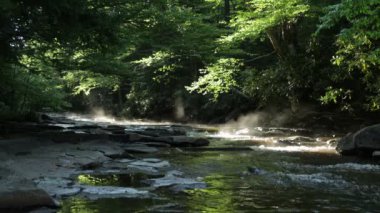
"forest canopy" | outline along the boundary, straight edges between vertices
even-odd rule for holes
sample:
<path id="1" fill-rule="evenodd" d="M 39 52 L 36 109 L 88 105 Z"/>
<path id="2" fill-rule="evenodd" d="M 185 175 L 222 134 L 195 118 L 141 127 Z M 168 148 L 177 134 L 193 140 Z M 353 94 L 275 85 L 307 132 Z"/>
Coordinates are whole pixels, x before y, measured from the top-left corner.
<path id="1" fill-rule="evenodd" d="M 380 0 L 200 0 L 62 0 L 58 1 L 44 0 L 2 0 L 0 4 L 0 117 L 5 119 L 19 116 L 42 110 L 87 110 L 94 107 L 101 107 L 119 116 L 162 119 L 166 118 L 205 121 L 227 116 L 232 112 L 245 112 L 273 106 L 292 109 L 295 113 L 305 103 L 321 110 L 357 113 L 380 110 Z"/>

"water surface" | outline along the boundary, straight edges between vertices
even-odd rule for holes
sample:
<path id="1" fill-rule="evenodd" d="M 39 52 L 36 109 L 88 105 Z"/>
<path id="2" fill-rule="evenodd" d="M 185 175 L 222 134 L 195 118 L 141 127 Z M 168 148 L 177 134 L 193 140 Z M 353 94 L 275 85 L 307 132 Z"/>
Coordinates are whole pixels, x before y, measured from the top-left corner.
<path id="1" fill-rule="evenodd" d="M 59 212 L 63 213 L 102 212 L 237 212 L 276 211 L 301 212 L 308 211 L 323 212 L 330 211 L 371 212 L 380 211 L 380 164 L 371 160 L 339 156 L 335 151 L 334 141 L 337 137 L 337 133 L 332 132 L 285 128 L 252 127 L 241 129 L 226 128 L 219 132 L 201 132 L 188 128 L 188 135 L 201 135 L 211 138 L 210 148 L 221 147 L 230 148 L 243 147 L 247 149 L 237 151 L 233 149 L 229 150 L 185 149 L 181 150 L 173 149 L 161 153 L 155 156 L 169 161 L 175 169 L 184 172 L 185 176 L 201 179 L 207 183 L 207 188 L 187 190 L 176 194 L 168 189 L 158 189 L 153 191 L 158 197 L 146 199 L 132 199 L 128 198 L 89 200 L 77 197 L 68 198 L 63 203 L 63 207 Z M 84 180 L 91 180 L 101 185 L 108 185 L 144 187 L 143 181 L 150 177 L 142 176 L 111 175 L 94 177 L 85 176 Z M 135 124 L 135 128 L 144 129 L 144 124 Z"/>

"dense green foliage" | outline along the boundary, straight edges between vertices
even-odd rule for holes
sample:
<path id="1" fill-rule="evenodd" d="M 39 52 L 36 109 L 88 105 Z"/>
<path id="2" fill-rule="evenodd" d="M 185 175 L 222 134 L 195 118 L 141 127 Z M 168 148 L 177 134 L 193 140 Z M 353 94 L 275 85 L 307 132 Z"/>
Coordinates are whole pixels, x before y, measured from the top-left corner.
<path id="1" fill-rule="evenodd" d="M 178 0 L 137 1 L 133 0 L 63 0 L 59 1 L 39 0 L 2 0 L 0 4 L 0 117 L 11 117 L 48 108 L 54 110 L 80 110 L 101 107 L 118 115 L 133 117 L 142 117 L 210 120 L 220 117 L 230 118 L 242 112 L 273 106 L 289 108 L 296 112 L 302 104 L 307 103 L 325 110 L 347 110 L 351 112 L 359 112 L 365 110 L 380 110 L 380 86 L 379 82 L 380 50 L 380 2 L 376 0 L 343 0 L 339 1 L 295 0 L 196 0 L 192 1 Z"/>
<path id="2" fill-rule="evenodd" d="M 367 110 L 380 110 L 380 83 L 379 85 L 380 57 L 380 1 L 374 0 L 359 0 L 355 1 L 341 0 L 343 1 L 339 4 L 328 7 L 328 12 L 322 19 L 322 24 L 319 30 L 334 28 L 339 28 L 340 32 L 337 36 L 335 43 L 337 49 L 332 59 L 332 63 L 340 68 L 338 73 L 331 78 L 340 84 L 339 88 L 335 85 L 329 87 L 327 93 L 321 100 L 325 103 L 332 101 L 336 103 L 338 99 L 347 100 L 346 105 L 349 109 L 354 110 L 354 108 L 363 108 Z M 342 84 L 342 81 L 348 81 L 353 82 L 350 84 Z"/>

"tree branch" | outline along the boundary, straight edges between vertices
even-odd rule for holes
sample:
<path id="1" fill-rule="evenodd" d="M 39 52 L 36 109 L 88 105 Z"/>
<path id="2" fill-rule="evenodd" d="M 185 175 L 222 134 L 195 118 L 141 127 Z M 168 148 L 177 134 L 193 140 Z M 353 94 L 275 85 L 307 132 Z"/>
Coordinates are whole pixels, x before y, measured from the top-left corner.
<path id="1" fill-rule="evenodd" d="M 272 55 L 276 53 L 275 49 L 273 52 L 260 56 L 257 57 L 252 59 L 246 60 L 244 61 L 246 62 L 250 62 L 264 58 Z"/>

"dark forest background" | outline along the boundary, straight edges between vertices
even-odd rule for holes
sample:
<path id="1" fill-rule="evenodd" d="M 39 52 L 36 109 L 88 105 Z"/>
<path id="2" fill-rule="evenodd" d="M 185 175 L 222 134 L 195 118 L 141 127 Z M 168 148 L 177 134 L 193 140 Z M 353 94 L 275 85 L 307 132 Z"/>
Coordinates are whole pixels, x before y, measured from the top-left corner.
<path id="1" fill-rule="evenodd" d="M 376 114 L 380 109 L 380 0 L 375 0 L 157 0 L 1 0 L 0 6 L 0 119 L 23 119 L 38 111 L 86 111 L 99 107 L 114 115 L 131 118 L 174 119 L 183 121 L 222 122 L 249 111 L 272 109 L 287 109 L 295 114 L 306 108 L 313 112 L 344 113 L 350 115 Z"/>

